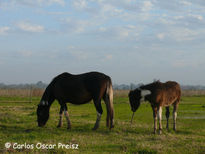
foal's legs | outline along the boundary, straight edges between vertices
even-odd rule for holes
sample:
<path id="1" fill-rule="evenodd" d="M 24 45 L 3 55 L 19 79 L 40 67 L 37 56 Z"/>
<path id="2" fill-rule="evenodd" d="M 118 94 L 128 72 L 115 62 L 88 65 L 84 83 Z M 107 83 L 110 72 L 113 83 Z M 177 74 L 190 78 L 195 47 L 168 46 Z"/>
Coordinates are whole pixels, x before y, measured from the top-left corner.
<path id="1" fill-rule="evenodd" d="M 159 127 L 159 134 L 161 134 L 162 128 L 162 122 L 161 124 L 162 116 L 162 108 L 161 105 L 158 109 L 158 113 Z"/>
<path id="2" fill-rule="evenodd" d="M 176 124 L 177 112 L 178 104 L 179 103 L 175 102 L 173 110 L 173 130 L 176 131 Z"/>
<path id="3" fill-rule="evenodd" d="M 169 111 L 169 107 L 166 107 L 166 113 L 167 125 L 166 124 L 167 131 L 169 128 L 169 118 L 170 112 Z"/>
<path id="4" fill-rule="evenodd" d="M 93 128 L 93 130 L 95 130 L 99 128 L 100 120 L 101 120 L 101 116 L 103 112 L 101 104 L 101 99 L 95 99 L 94 102 L 97 112 L 97 117 L 96 122 Z"/>
<path id="5" fill-rule="evenodd" d="M 152 106 L 153 111 L 154 125 L 154 134 L 156 134 L 157 126 L 157 107 Z"/>

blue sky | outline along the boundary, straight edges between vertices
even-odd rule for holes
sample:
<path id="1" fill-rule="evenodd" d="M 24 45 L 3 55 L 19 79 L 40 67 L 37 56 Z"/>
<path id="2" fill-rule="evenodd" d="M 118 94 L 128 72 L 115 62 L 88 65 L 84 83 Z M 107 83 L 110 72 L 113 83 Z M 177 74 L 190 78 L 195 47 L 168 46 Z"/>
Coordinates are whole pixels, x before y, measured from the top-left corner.
<path id="1" fill-rule="evenodd" d="M 174 80 L 182 84 L 196 85 L 200 84 L 205 85 L 205 0 L 173 0 L 172 2 L 165 0 L 79 0 L 0 0 L 0 82 L 9 83 L 34 83 L 38 81 L 49 83 L 53 77 L 63 72 L 69 72 L 75 74 L 91 71 L 100 71 L 112 77 L 113 83 L 121 84 L 138 83 L 147 83 L 151 82 L 155 79 L 160 79 L 161 81 Z"/>

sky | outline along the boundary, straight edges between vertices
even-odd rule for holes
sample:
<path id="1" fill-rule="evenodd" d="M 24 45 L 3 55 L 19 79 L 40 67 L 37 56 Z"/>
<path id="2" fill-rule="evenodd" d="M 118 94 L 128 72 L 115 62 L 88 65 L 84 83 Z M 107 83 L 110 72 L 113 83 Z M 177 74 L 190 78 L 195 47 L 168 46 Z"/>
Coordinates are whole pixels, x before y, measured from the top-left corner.
<path id="1" fill-rule="evenodd" d="M 205 85 L 205 0 L 199 0 L 158 0 L 0 0 L 0 81 L 7 84 L 26 83 L 34 83 L 41 81 L 48 83 L 56 76 L 61 73 L 66 72 L 77 74 L 93 71 L 102 72 L 110 76 L 114 84 L 149 83 L 156 79 L 162 81 L 173 80 L 185 85 Z"/>

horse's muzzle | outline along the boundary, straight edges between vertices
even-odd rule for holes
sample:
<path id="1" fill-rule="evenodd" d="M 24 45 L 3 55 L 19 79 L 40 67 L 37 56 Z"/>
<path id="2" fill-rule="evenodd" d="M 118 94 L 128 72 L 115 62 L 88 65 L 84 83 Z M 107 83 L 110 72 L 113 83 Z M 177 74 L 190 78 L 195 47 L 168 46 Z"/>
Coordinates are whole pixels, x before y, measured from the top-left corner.
<path id="1" fill-rule="evenodd" d="M 38 127 L 43 127 L 45 125 L 43 124 L 38 124 Z"/>

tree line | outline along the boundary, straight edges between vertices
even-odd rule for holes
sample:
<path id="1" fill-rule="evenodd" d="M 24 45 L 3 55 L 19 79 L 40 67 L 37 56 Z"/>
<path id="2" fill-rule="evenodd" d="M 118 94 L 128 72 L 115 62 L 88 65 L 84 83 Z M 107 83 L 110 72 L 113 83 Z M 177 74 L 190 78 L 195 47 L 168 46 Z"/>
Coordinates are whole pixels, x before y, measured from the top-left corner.
<path id="1" fill-rule="evenodd" d="M 46 88 L 48 84 L 46 83 L 41 82 L 43 81 L 38 81 L 37 83 L 27 84 L 8 84 L 0 83 L 0 89 L 32 89 L 30 88 L 35 89 L 44 89 Z M 141 83 L 137 84 L 132 83 L 130 84 L 113 84 L 113 89 L 120 90 L 126 90 L 135 89 L 144 84 Z M 205 86 L 201 85 L 181 85 L 182 90 L 205 90 Z"/>

